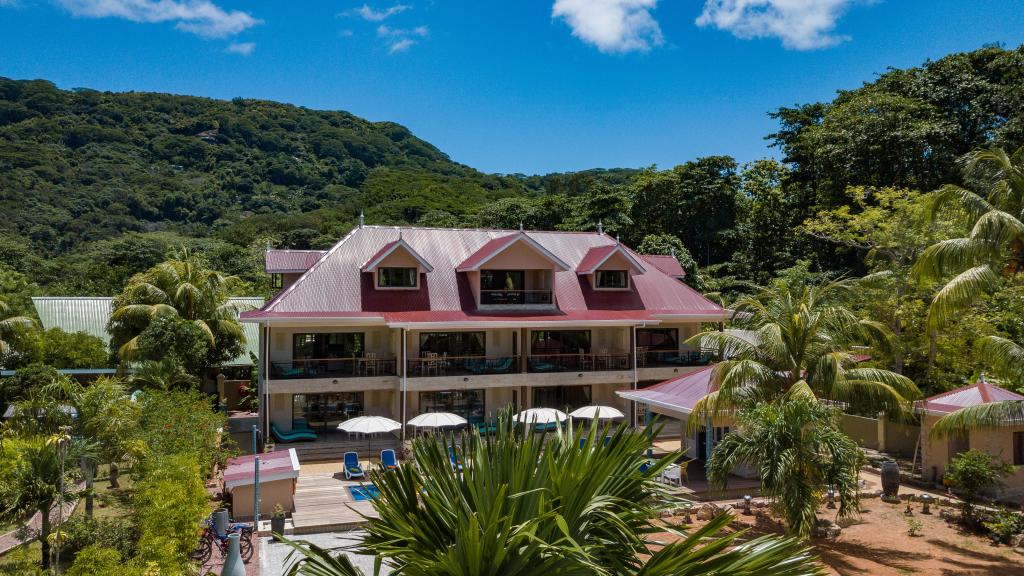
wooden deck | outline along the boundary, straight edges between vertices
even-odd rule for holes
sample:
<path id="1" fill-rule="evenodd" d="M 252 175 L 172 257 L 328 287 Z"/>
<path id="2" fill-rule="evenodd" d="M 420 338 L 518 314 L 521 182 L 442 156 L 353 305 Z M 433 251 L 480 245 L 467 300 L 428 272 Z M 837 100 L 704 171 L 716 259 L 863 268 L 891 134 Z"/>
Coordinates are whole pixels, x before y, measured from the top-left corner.
<path id="1" fill-rule="evenodd" d="M 340 462 L 310 462 L 301 464 L 301 472 L 297 482 L 294 500 L 295 510 L 291 519 L 291 530 L 285 533 L 300 534 L 345 531 L 362 526 L 366 521 L 363 515 L 370 517 L 377 517 L 370 500 L 356 501 L 349 490 L 349 486 L 359 486 L 359 481 L 345 481 Z M 364 469 L 368 469 L 368 462 L 363 462 Z"/>

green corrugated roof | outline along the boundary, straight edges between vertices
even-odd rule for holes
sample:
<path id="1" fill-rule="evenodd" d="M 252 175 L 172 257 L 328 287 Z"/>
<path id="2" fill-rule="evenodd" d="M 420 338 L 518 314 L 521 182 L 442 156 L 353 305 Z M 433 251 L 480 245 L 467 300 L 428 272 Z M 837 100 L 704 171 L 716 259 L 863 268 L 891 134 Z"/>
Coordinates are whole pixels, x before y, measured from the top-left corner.
<path id="1" fill-rule="evenodd" d="M 111 314 L 111 306 L 112 298 L 108 297 L 33 297 L 32 299 L 44 330 L 58 327 L 68 333 L 84 332 L 97 337 L 109 344 L 110 337 L 106 330 L 106 325 Z"/>
<path id="2" fill-rule="evenodd" d="M 33 297 L 32 300 L 44 329 L 58 327 L 68 333 L 85 332 L 101 339 L 105 344 L 109 344 L 110 337 L 105 329 L 111 314 L 112 297 Z M 229 362 L 228 365 L 251 365 L 250 353 L 258 355 L 259 325 L 251 323 L 242 324 L 247 343 L 245 352 L 237 358 Z M 228 301 L 242 307 L 243 310 L 260 308 L 264 302 L 260 297 L 232 297 Z"/>

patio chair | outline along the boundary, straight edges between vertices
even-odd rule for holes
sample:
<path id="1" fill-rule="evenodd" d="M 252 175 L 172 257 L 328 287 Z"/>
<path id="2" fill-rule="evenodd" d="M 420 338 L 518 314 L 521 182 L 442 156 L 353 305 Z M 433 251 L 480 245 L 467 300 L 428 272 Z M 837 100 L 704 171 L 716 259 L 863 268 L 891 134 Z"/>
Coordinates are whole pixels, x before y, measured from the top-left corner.
<path id="1" fill-rule="evenodd" d="M 453 446 L 449 446 L 448 449 L 450 463 L 453 469 L 459 472 L 463 472 L 463 465 L 461 459 L 457 454 Z"/>
<path id="2" fill-rule="evenodd" d="M 284 432 L 278 429 L 276 424 L 272 424 L 272 433 L 276 440 L 281 443 L 287 443 L 301 441 L 315 441 L 318 437 L 314 431 L 308 429 L 302 430 L 293 430 L 289 432 Z"/>
<path id="3" fill-rule="evenodd" d="M 673 465 L 666 468 L 661 475 L 661 479 L 667 484 L 681 487 L 682 483 L 681 474 L 681 467 Z"/>
<path id="4" fill-rule="evenodd" d="M 579 448 L 580 450 L 584 450 L 586 446 L 587 442 L 587 438 L 586 437 L 582 437 L 580 438 L 579 439 Z"/>
<path id="5" fill-rule="evenodd" d="M 383 470 L 397 470 L 400 466 L 395 453 L 394 449 L 385 449 L 380 452 L 380 465 Z"/>
<path id="6" fill-rule="evenodd" d="M 343 459 L 344 472 L 347 480 L 351 480 L 353 478 L 364 478 L 365 474 L 360 464 L 358 454 L 355 452 L 345 452 Z"/>

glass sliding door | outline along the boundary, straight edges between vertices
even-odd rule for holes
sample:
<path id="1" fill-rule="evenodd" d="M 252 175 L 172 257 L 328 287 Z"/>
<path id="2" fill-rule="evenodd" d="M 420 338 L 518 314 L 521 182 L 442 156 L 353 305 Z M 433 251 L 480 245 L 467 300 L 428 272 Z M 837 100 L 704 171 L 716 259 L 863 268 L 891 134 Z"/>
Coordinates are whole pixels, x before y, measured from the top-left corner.
<path id="1" fill-rule="evenodd" d="M 584 406 L 591 405 L 591 386 L 552 386 L 550 387 L 537 387 L 533 389 L 533 408 L 551 408 L 570 411 Z"/>
<path id="2" fill-rule="evenodd" d="M 437 412 L 450 412 L 463 417 L 471 424 L 483 423 L 485 419 L 485 391 L 481 389 L 472 389 L 468 390 L 453 390 L 433 392 L 420 392 L 420 413 Z"/>
<path id="3" fill-rule="evenodd" d="M 303 394 L 294 394 L 292 412 L 294 420 L 303 419 L 308 426 L 322 432 L 334 430 L 342 421 L 363 414 L 364 398 L 363 392 L 349 392 L 345 393 Z"/>
<path id="4" fill-rule="evenodd" d="M 286 363 L 275 363 L 274 369 L 282 377 L 307 378 L 355 375 L 358 363 L 356 359 L 365 356 L 365 337 L 363 333 L 348 332 L 344 333 L 293 333 L 292 361 L 290 366 L 278 365 Z"/>

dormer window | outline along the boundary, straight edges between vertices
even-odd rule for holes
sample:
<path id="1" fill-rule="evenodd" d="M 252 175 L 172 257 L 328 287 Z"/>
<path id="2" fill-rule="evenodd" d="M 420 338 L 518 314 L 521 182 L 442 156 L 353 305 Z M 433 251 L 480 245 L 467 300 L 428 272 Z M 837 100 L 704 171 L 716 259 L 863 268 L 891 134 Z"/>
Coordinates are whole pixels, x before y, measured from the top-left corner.
<path id="1" fill-rule="evenodd" d="M 399 235 L 398 239 L 386 244 L 361 267 L 361 272 L 372 274 L 375 279 L 374 285 L 377 290 L 416 290 L 420 288 L 420 273 L 430 273 L 433 269 L 429 262 L 418 253 Z"/>
<path id="2" fill-rule="evenodd" d="M 596 273 L 596 288 L 601 289 L 629 289 L 629 275 L 627 270 L 598 270 Z"/>
<path id="3" fill-rule="evenodd" d="M 378 288 L 416 288 L 418 284 L 418 268 L 396 267 L 382 267 L 377 269 Z"/>
<path id="4" fill-rule="evenodd" d="M 617 242 L 617 244 L 592 247 L 577 266 L 577 274 L 581 276 L 589 276 L 592 287 L 598 290 L 621 290 L 625 291 L 631 289 L 631 272 L 642 274 L 646 272 L 643 266 L 633 254 Z"/>

